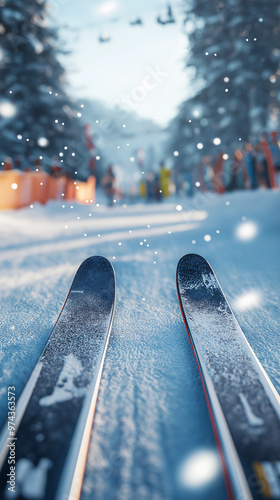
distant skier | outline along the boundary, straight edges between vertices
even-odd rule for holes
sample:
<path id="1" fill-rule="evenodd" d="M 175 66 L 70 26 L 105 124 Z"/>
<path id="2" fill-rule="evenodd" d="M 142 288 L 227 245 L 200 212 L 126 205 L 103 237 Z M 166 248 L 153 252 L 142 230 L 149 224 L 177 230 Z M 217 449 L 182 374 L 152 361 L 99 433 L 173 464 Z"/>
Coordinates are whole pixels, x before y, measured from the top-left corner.
<path id="1" fill-rule="evenodd" d="M 277 139 L 277 132 L 272 132 L 271 135 L 271 141 L 269 145 L 269 146 L 272 156 L 275 173 L 275 174 L 277 181 L 278 186 L 279 184 L 280 170 L 280 148 Z"/>
<path id="2" fill-rule="evenodd" d="M 250 185 L 251 189 L 256 189 L 258 186 L 257 179 L 256 166 L 256 162 L 255 153 L 252 145 L 249 142 L 245 144 L 245 149 L 243 154 L 247 172 L 248 178 L 249 176 Z"/>
<path id="3" fill-rule="evenodd" d="M 265 157 L 265 167 L 266 171 L 267 181 L 268 188 L 275 188 L 277 187 L 274 168 L 273 159 L 273 157 L 270 149 L 269 146 L 267 138 L 263 135 L 260 140 L 260 143 L 264 153 Z"/>
<path id="4" fill-rule="evenodd" d="M 232 160 L 232 174 L 233 176 L 231 184 L 231 189 L 242 189 L 250 187 L 250 183 L 246 167 L 244 156 L 242 151 L 238 149 L 237 148 L 234 152 Z"/>
<path id="5" fill-rule="evenodd" d="M 170 194 L 169 183 L 170 185 L 170 172 L 165 166 L 164 162 L 162 161 L 160 165 L 160 174 L 159 176 L 160 180 L 160 184 L 163 197 L 168 197 Z"/>
<path id="6" fill-rule="evenodd" d="M 263 187 L 266 188 L 271 188 L 267 158 L 266 157 L 263 145 L 259 142 L 255 147 L 256 168 L 257 168 L 259 184 Z"/>
<path id="7" fill-rule="evenodd" d="M 19 154 L 17 154 L 15 158 L 15 168 L 18 170 L 22 170 L 22 156 Z"/>
<path id="8" fill-rule="evenodd" d="M 50 175 L 55 178 L 60 178 L 62 174 L 62 169 L 58 162 L 59 162 L 57 155 L 52 158 L 52 162 L 50 168 Z"/>
<path id="9" fill-rule="evenodd" d="M 155 186 L 154 177 L 155 177 L 153 172 L 148 172 L 147 175 L 146 179 L 147 197 L 147 201 L 153 201 L 155 198 Z"/>
<path id="10" fill-rule="evenodd" d="M 107 171 L 107 172 L 103 178 L 102 177 L 101 183 L 107 196 L 109 206 L 113 206 L 113 202 L 115 191 L 115 185 L 114 187 L 115 181 L 115 175 L 113 171 L 113 166 L 109 164 Z"/>
<path id="11" fill-rule="evenodd" d="M 13 169 L 13 162 L 12 158 L 8 157 L 6 157 L 4 161 L 3 169 L 4 171 L 8 171 Z"/>

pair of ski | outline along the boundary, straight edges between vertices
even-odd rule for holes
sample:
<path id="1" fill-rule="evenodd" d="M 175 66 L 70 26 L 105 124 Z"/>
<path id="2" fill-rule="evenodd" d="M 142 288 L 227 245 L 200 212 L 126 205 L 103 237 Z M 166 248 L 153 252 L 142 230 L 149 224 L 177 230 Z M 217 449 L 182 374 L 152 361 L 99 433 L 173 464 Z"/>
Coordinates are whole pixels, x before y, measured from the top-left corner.
<path id="1" fill-rule="evenodd" d="M 11 498 L 29 500 L 74 500 L 80 497 L 84 470 L 102 369 L 112 324 L 115 304 L 115 280 L 114 271 L 108 260 L 102 257 L 91 257 L 82 263 L 75 277 L 64 305 L 41 356 L 32 373 L 18 401 L 15 418 L 16 424 L 14 429 L 13 409 L 0 437 L 0 499 L 7 500 Z M 220 453 L 229 500 L 280 499 L 280 398 L 247 342 L 224 296 L 216 277 L 208 263 L 199 255 L 189 254 L 180 259 L 177 269 L 177 288 L 182 314 L 197 364 L 218 448 Z M 13 398 L 13 388 L 9 388 L 12 402 Z"/>

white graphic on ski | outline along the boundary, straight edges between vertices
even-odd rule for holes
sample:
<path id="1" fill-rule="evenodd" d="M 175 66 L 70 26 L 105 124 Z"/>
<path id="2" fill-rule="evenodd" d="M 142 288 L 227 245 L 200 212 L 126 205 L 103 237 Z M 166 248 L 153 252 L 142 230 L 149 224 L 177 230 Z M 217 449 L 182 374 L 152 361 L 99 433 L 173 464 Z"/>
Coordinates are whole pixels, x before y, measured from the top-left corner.
<path id="1" fill-rule="evenodd" d="M 16 479 L 16 488 L 13 490 L 7 486 L 4 496 L 5 500 L 16 499 L 21 495 L 25 500 L 40 500 L 44 498 L 48 471 L 52 466 L 52 462 L 47 458 L 42 458 L 36 467 L 30 460 L 22 458 L 17 462 Z"/>
<path id="2" fill-rule="evenodd" d="M 61 402 L 70 400 L 73 398 L 85 396 L 86 388 L 77 388 L 75 385 L 75 379 L 82 373 L 83 369 L 81 362 L 72 354 L 70 354 L 64 358 L 64 366 L 60 374 L 56 385 L 54 389 L 53 393 L 40 399 L 39 404 L 42 406 L 49 406 Z"/>
<path id="3" fill-rule="evenodd" d="M 253 412 L 244 394 L 240 393 L 239 396 L 248 422 L 250 426 L 257 427 L 262 426 L 264 425 L 264 421 L 263 419 L 256 416 Z"/>

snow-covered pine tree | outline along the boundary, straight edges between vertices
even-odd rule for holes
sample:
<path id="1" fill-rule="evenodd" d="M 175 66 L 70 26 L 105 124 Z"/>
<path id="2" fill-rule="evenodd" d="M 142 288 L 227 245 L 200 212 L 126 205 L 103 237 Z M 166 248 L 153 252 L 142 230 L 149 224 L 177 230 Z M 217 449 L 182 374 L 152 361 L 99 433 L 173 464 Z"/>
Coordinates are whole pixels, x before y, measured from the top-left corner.
<path id="1" fill-rule="evenodd" d="M 49 23 L 48 19 L 47 4 L 45 0 L 1 0 L 0 19 L 0 131 L 1 136 L 0 147 L 0 159 L 7 155 L 14 159 L 17 154 L 21 154 L 25 162 L 30 162 L 34 157 L 42 155 L 49 158 L 60 153 L 59 161 L 63 160 L 63 168 L 70 173 L 75 170 L 86 152 L 84 145 L 82 126 L 73 105 L 65 90 L 65 71 L 58 59 L 59 52 L 57 31 Z"/>
<path id="2" fill-rule="evenodd" d="M 215 138 L 222 140 L 219 149 L 227 151 L 238 145 L 240 137 L 243 142 L 269 129 L 277 129 L 279 125 L 280 101 L 280 50 L 279 46 L 280 30 L 280 3 L 276 0 L 213 0 L 187 0 L 185 26 L 189 44 L 187 55 L 186 67 L 192 74 L 193 96 L 182 103 L 178 116 L 172 126 L 175 130 L 169 151 L 176 149 L 181 153 L 176 161 L 189 165 L 196 164 L 202 156 L 217 153 L 217 147 L 213 142 Z M 197 149 L 197 144 L 204 146 L 201 150 Z"/>

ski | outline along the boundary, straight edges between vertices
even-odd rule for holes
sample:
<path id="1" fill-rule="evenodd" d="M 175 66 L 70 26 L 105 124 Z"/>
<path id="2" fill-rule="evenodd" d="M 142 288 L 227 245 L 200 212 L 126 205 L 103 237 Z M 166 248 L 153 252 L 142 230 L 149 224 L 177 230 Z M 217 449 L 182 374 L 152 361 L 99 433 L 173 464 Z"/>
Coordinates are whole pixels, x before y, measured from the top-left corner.
<path id="1" fill-rule="evenodd" d="M 248 343 L 225 297 L 213 270 L 205 259 L 198 255 L 190 254 L 180 258 L 177 269 L 177 289 L 182 314 L 201 378 L 203 388 L 218 448 L 220 452 L 229 499 L 240 500 L 280 499 L 280 397 Z"/>
<path id="2" fill-rule="evenodd" d="M 103 257 L 95 256 L 85 260 L 78 269 L 61 312 L 39 359 L 16 405 L 15 416 L 15 424 L 9 420 L 4 427 L 0 439 L 0 498 L 4 500 L 12 498 L 28 500 L 55 500 L 78 499 L 80 494 L 97 397 L 103 364 L 112 324 L 115 304 L 115 280 L 114 271 L 109 261 Z M 13 388 L 9 387 L 9 392 L 13 395 Z"/>

